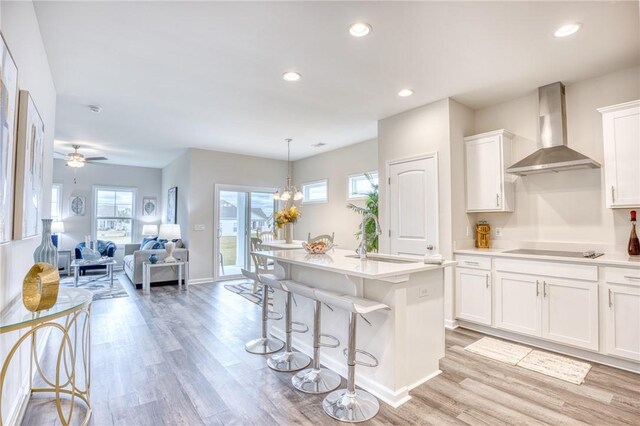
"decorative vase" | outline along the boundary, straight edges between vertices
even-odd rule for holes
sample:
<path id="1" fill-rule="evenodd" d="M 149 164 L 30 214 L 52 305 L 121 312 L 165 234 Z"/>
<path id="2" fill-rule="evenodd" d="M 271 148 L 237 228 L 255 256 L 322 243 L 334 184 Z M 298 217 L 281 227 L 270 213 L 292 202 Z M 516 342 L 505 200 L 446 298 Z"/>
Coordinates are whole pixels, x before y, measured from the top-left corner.
<path id="1" fill-rule="evenodd" d="M 57 301 L 59 286 L 59 275 L 58 268 L 49 263 L 37 262 L 28 272 L 23 281 L 23 290 L 22 295 L 23 303 L 29 311 L 35 312 L 51 308 Z"/>
<path id="2" fill-rule="evenodd" d="M 58 259 L 58 255 L 57 248 L 53 245 L 51 237 L 51 229 L 52 219 L 42 219 L 43 226 L 42 239 L 41 243 L 35 250 L 33 255 L 35 263 L 41 262 L 42 263 L 47 263 L 53 265 L 57 271 Z"/>
<path id="3" fill-rule="evenodd" d="M 285 223 L 283 226 L 285 243 L 289 244 L 293 242 L 293 224 L 291 223 Z"/>
<path id="4" fill-rule="evenodd" d="M 159 261 L 158 260 L 157 254 L 154 253 L 149 256 L 149 259 L 148 259 L 151 264 L 155 264 Z"/>

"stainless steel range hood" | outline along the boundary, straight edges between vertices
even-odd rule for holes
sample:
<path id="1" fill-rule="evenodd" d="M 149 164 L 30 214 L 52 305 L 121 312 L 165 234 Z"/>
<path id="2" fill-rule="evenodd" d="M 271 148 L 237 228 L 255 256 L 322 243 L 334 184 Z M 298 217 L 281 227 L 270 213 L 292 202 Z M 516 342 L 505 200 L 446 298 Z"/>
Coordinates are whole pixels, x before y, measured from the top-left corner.
<path id="1" fill-rule="evenodd" d="M 555 172 L 583 168 L 600 168 L 600 164 L 588 157 L 568 147 L 566 137 L 567 132 L 566 125 L 565 86 L 560 81 L 538 88 L 539 106 L 539 143 L 540 149 L 506 169 L 508 173 L 524 176 L 531 174 L 549 172 Z"/>

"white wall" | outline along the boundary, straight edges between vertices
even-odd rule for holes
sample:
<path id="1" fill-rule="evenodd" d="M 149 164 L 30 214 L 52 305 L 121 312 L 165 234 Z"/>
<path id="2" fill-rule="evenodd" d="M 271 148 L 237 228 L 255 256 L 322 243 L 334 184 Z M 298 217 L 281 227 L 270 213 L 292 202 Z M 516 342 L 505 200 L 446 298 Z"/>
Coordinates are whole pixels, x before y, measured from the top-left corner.
<path id="1" fill-rule="evenodd" d="M 18 80 L 19 88 L 29 91 L 43 119 L 45 127 L 44 170 L 44 217 L 48 217 L 49 213 L 52 166 L 53 141 L 55 128 L 56 93 L 32 2 L 2 2 L 2 10 L 0 27 L 18 68 Z M 40 237 L 19 241 L 14 241 L 0 245 L 0 309 L 4 308 L 12 299 L 21 295 L 22 280 L 33 263 L 33 252 L 40 242 Z M 16 406 L 26 394 L 20 387 L 28 377 L 29 368 L 28 361 L 28 345 L 25 345 L 10 366 L 4 387 L 2 404 L 5 422 L 15 415 Z M 7 352 L 20 335 L 19 331 L 0 336 L 0 358 L 4 359 Z"/>
<path id="2" fill-rule="evenodd" d="M 162 169 L 103 164 L 91 164 L 79 169 L 67 167 L 62 159 L 54 159 L 53 182 L 62 184 L 62 216 L 66 232 L 60 236 L 59 249 L 73 250 L 78 243 L 84 241 L 84 236 L 92 234 L 92 216 L 94 208 L 93 191 L 93 186 L 131 187 L 136 189 L 135 222 L 133 233 L 132 244 L 141 241 L 142 225 L 147 224 L 160 224 L 163 200 L 161 193 Z M 70 196 L 84 196 L 86 200 L 85 216 L 74 216 L 70 210 Z M 142 200 L 146 197 L 155 197 L 158 203 L 157 214 L 153 216 L 142 216 Z M 123 256 L 124 250 L 122 246 L 117 249 L 115 259 L 120 262 Z"/>
<path id="3" fill-rule="evenodd" d="M 180 226 L 183 241 L 188 248 L 189 240 L 189 201 L 190 191 L 191 173 L 190 166 L 191 154 L 190 150 L 186 150 L 183 154 L 162 169 L 161 173 L 162 177 L 161 192 L 160 197 L 162 200 L 162 213 L 160 217 L 160 223 L 166 223 L 166 210 L 168 199 L 168 190 L 173 187 L 177 187 L 178 200 L 177 205 L 177 221 Z"/>
<path id="4" fill-rule="evenodd" d="M 541 174 L 518 178 L 516 182 L 516 204 L 514 213 L 477 214 L 478 220 L 487 220 L 495 231 L 496 227 L 503 227 L 503 238 L 493 237 L 497 244 L 508 241 L 523 242 L 554 242 L 582 244 L 586 248 L 599 248 L 609 251 L 625 251 L 629 233 L 628 210 L 624 209 L 611 210 L 605 207 L 603 169 L 593 169 Z M 597 108 L 629 101 L 640 98 L 640 68 L 636 67 L 567 85 L 566 89 L 568 146 L 603 163 L 603 143 L 601 115 L 597 112 Z M 538 109 L 536 91 L 529 95 L 497 105 L 476 111 L 476 133 L 504 128 L 516 134 L 514 145 L 514 157 L 517 161 L 536 150 Z"/>
<path id="5" fill-rule="evenodd" d="M 184 240 L 188 243 L 190 264 L 190 280 L 197 282 L 205 282 L 213 279 L 213 269 L 217 264 L 213 258 L 214 212 L 214 193 L 216 184 L 221 184 L 275 188 L 282 186 L 285 182 L 287 174 L 286 161 L 275 160 L 199 149 L 190 149 L 187 153 L 168 165 L 163 170 L 163 196 L 166 197 L 166 190 L 171 186 L 178 186 L 179 205 L 178 210 L 178 220 L 181 224 Z M 206 228 L 202 231 L 195 231 L 193 226 L 202 224 Z M 188 187 L 184 192 L 180 185 Z M 184 178 L 184 174 L 188 174 L 188 180 Z M 186 198 L 182 198 L 180 194 L 185 194 Z M 186 210 L 186 216 L 182 214 Z M 186 217 L 186 223 L 182 220 Z"/>
<path id="6" fill-rule="evenodd" d="M 328 203 L 302 204 L 302 217 L 294 227 L 294 238 L 306 240 L 310 232 L 313 236 L 335 232 L 335 241 L 341 248 L 350 249 L 355 249 L 359 243 L 355 236 L 361 222 L 361 216 L 346 208 L 346 203 L 351 202 L 360 206 L 364 206 L 364 200 L 348 200 L 347 176 L 371 171 L 378 170 L 378 146 L 376 140 L 371 140 L 296 161 L 293 168 L 294 183 L 300 190 L 303 183 L 324 179 L 328 179 Z"/>

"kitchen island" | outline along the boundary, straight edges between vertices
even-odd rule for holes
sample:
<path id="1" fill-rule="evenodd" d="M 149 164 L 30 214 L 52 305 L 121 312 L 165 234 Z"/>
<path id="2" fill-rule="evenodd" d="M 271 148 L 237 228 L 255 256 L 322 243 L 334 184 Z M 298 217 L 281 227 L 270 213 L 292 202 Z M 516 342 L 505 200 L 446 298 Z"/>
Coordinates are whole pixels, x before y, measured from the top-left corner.
<path id="1" fill-rule="evenodd" d="M 443 291 L 444 293 L 444 268 L 456 264 L 450 261 L 439 265 L 425 264 L 420 257 L 373 255 L 363 262 L 352 251 L 335 249 L 327 254 L 309 254 L 302 250 L 280 251 L 261 251 L 254 254 L 275 260 L 275 273 L 279 276 L 318 288 L 366 298 L 384 303 L 391 307 L 391 311 L 379 311 L 365 315 L 365 320 L 358 323 L 357 347 L 374 355 L 379 361 L 379 366 L 375 368 L 357 367 L 357 385 L 373 394 L 391 406 L 397 407 L 409 400 L 410 390 L 440 373 L 439 362 L 445 352 Z M 322 333 L 336 336 L 342 344 L 337 348 L 322 347 L 321 361 L 323 365 L 345 377 L 347 372 L 346 358 L 341 354 L 347 343 L 348 313 L 339 309 L 323 307 L 322 322 Z M 293 320 L 305 323 L 312 330 L 313 318 L 313 301 L 297 296 L 293 311 Z M 294 348 L 312 357 L 313 351 L 311 333 L 294 333 L 293 342 Z M 274 297 L 274 311 L 284 312 L 284 295 L 276 290 Z M 271 334 L 284 340 L 283 322 L 272 322 Z"/>

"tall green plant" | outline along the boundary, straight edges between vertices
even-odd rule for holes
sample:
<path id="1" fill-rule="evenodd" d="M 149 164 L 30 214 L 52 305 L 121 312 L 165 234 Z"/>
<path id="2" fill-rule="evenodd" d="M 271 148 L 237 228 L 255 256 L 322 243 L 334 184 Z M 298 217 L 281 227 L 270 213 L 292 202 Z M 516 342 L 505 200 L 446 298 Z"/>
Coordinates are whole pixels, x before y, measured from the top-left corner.
<path id="1" fill-rule="evenodd" d="M 368 180 L 371 186 L 371 191 L 366 194 L 365 207 L 358 206 L 352 203 L 348 203 L 346 207 L 360 215 L 364 215 L 371 213 L 377 220 L 378 216 L 378 202 L 379 198 L 378 195 L 379 185 L 375 183 L 369 174 L 365 173 L 365 176 Z M 378 236 L 376 232 L 376 227 L 375 220 L 370 218 L 365 222 L 366 244 L 366 248 L 367 252 L 378 252 Z M 359 225 L 358 230 L 354 235 L 359 239 L 362 239 L 362 231 Z"/>

